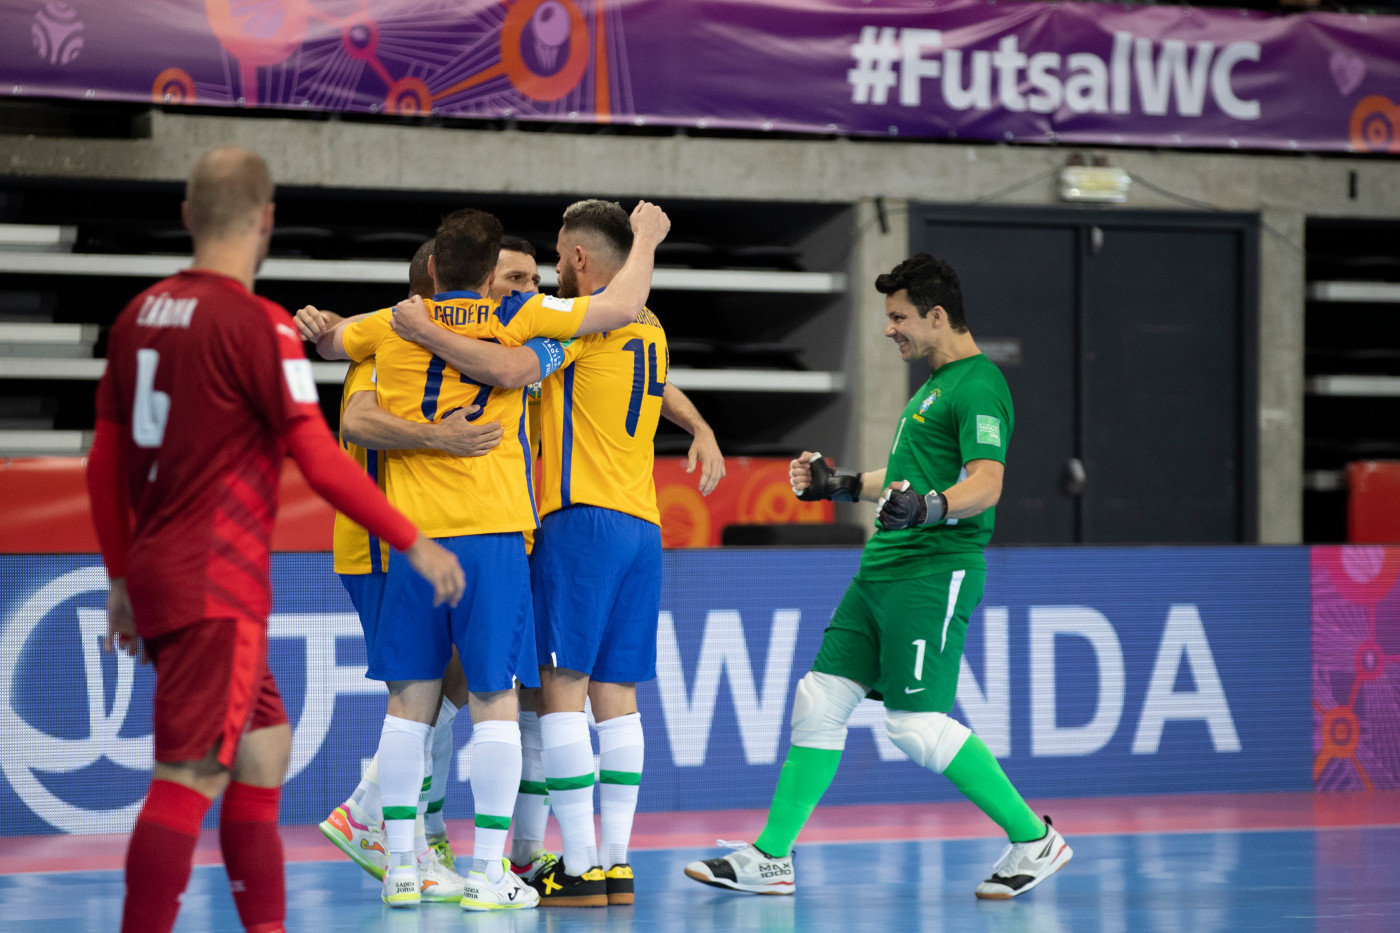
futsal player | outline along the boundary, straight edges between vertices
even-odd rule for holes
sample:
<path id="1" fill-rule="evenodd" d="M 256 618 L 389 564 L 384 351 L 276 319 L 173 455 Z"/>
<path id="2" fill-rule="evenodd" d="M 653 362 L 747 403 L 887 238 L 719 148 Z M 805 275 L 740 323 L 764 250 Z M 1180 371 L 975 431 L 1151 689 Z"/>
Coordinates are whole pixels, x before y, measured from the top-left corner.
<path id="1" fill-rule="evenodd" d="M 377 406 L 372 358 L 351 365 L 346 377 L 341 404 L 341 446 L 383 489 L 385 474 L 382 464 L 384 450 L 422 448 L 464 457 L 481 456 L 501 442 L 500 422 L 484 423 L 467 419 L 474 411 L 463 410 L 432 424 L 403 420 Z M 455 873 L 455 862 L 442 813 L 454 746 L 452 729 L 459 706 L 466 703 L 465 681 L 455 650 L 444 676 L 443 698 L 434 723 L 425 765 L 429 790 L 416 826 L 415 840 L 422 900 L 432 902 L 460 902 L 464 880 Z M 378 621 L 388 560 L 388 547 L 344 514 L 337 512 L 333 537 L 333 565 L 357 612 L 369 644 Z M 377 879 L 383 879 L 387 862 L 376 758 L 372 759 L 351 796 L 318 825 L 321 832 L 350 858 Z M 409 268 L 409 294 L 429 297 L 434 291 L 427 265 L 433 242 L 430 238 L 417 249 Z M 302 337 L 314 340 L 336 315 L 308 306 L 298 310 L 296 318 Z M 516 352 L 534 358 L 530 350 L 518 348 Z"/>
<path id="2" fill-rule="evenodd" d="M 1010 845 L 974 894 L 981 899 L 1006 899 L 1029 892 L 1070 860 L 1073 852 L 1058 831 L 1026 804 L 983 741 L 950 717 L 969 620 L 982 595 L 986 574 L 984 550 L 991 538 L 1014 418 L 1009 388 L 1000 371 L 979 349 L 967 326 L 958 276 L 946 262 L 921 253 L 876 278 L 875 288 L 886 297 L 886 336 L 895 342 L 903 361 L 927 360 L 932 374 L 904 408 L 884 469 L 865 473 L 831 471 L 817 453 L 804 452 L 789 465 L 794 492 L 802 500 L 879 500 L 878 528 L 864 548 L 859 569 L 834 613 L 811 671 L 799 681 L 793 706 L 791 741 L 764 828 L 754 843 L 723 857 L 689 863 L 685 875 L 709 885 L 759 894 L 792 894 L 796 888 L 791 846 L 835 775 L 847 735 L 847 723 L 858 703 L 873 691 L 884 699 L 888 738 L 913 761 L 943 775 L 1007 834 Z"/>
<path id="3" fill-rule="evenodd" d="M 240 921 L 252 933 L 282 933 L 286 891 L 276 812 L 290 754 L 291 730 L 266 658 L 270 547 L 283 456 L 292 455 L 315 490 L 405 555 L 439 602 L 460 599 L 464 578 L 455 558 L 415 529 L 338 449 L 320 414 L 317 389 L 290 318 L 282 308 L 250 292 L 273 228 L 272 178 L 262 158 L 247 150 L 229 146 L 201 156 L 189 178 L 181 214 L 194 242 L 193 266 L 139 294 L 121 313 L 110 335 L 107 369 L 97 389 L 97 428 L 87 467 L 93 517 L 110 579 L 107 645 L 154 661 L 154 776 L 128 847 L 122 929 L 126 933 L 165 933 L 173 928 L 204 814 L 221 794 L 220 843 Z"/>

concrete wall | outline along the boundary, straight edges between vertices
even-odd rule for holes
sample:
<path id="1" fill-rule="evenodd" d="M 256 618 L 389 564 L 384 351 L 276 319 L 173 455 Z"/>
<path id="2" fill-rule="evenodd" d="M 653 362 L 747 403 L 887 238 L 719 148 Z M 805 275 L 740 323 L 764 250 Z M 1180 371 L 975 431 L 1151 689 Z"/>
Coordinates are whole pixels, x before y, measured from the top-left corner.
<path id="1" fill-rule="evenodd" d="M 891 266 L 908 250 L 903 201 L 1054 205 L 1056 169 L 1064 163 L 1068 149 L 839 139 L 830 141 L 598 135 L 410 127 L 357 122 L 151 114 L 150 138 L 126 140 L 0 136 L 0 164 L 11 175 L 154 180 L 181 180 L 199 153 L 212 146 L 236 142 L 265 154 L 280 184 L 545 194 L 586 191 L 621 197 L 831 201 L 856 205 L 858 240 L 852 263 L 858 285 Z M 1297 543 L 1302 537 L 1304 226 L 1306 217 L 1400 217 L 1400 162 L 1376 158 L 1097 150 L 1137 178 L 1123 208 L 1257 211 L 1265 224 L 1260 246 L 1259 539 L 1267 543 Z M 857 296 L 856 367 L 852 374 L 852 454 L 865 467 L 879 462 L 904 395 L 904 369 L 886 365 L 888 353 L 878 332 L 883 307 L 863 292 Z M 886 234 L 873 222 L 873 198 L 882 197 L 892 226 Z M 1356 197 L 1349 195 L 1354 172 Z"/>

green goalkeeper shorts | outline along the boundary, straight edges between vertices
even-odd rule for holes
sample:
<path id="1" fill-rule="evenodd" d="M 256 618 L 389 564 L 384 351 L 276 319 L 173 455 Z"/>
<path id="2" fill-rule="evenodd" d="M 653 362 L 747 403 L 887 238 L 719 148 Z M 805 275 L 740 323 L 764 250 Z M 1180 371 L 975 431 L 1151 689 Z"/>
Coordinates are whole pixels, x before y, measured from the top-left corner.
<path id="1" fill-rule="evenodd" d="M 851 679 L 882 696 L 886 708 L 917 712 L 950 712 L 954 702 L 964 644 L 971 613 L 983 597 L 985 569 L 975 568 L 904 580 L 866 580 L 857 574 L 847 589 L 826 631 L 812 670 Z"/>

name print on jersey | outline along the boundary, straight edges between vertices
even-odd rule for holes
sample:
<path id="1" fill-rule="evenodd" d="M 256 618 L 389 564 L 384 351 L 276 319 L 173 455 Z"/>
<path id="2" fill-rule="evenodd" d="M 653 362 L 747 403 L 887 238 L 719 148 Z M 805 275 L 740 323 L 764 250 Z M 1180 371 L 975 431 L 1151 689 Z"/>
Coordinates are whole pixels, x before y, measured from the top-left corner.
<path id="1" fill-rule="evenodd" d="M 138 313 L 136 323 L 141 326 L 152 327 L 171 327 L 188 328 L 198 302 L 198 298 L 190 298 L 172 299 L 166 292 L 156 296 L 148 296 Z"/>

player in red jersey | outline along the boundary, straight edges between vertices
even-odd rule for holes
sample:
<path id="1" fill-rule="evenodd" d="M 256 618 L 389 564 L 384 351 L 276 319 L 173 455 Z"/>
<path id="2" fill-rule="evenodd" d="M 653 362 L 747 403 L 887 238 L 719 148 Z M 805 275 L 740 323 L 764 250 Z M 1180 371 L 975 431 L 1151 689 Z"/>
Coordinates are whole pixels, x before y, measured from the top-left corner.
<path id="1" fill-rule="evenodd" d="M 288 312 L 249 291 L 273 227 L 272 181 L 265 162 L 253 152 L 231 147 L 209 151 L 197 162 L 188 183 L 182 217 L 196 245 L 193 266 L 136 296 L 110 332 L 107 369 L 97 391 L 97 428 L 87 470 L 93 515 L 110 580 L 108 646 L 143 655 L 155 663 L 154 766 L 151 787 L 132 835 L 127 857 L 123 933 L 165 933 L 174 925 L 202 819 L 214 799 L 223 794 L 220 841 L 233 895 L 246 931 L 282 933 L 285 907 L 282 852 L 276 825 L 279 795 L 290 754 L 291 730 L 266 660 L 270 545 L 282 460 L 289 453 L 321 496 L 398 549 L 432 584 L 438 602 L 459 600 L 465 579 L 455 558 L 416 530 L 338 448 L 321 415 L 314 379 Z"/>

